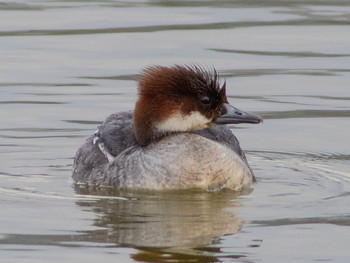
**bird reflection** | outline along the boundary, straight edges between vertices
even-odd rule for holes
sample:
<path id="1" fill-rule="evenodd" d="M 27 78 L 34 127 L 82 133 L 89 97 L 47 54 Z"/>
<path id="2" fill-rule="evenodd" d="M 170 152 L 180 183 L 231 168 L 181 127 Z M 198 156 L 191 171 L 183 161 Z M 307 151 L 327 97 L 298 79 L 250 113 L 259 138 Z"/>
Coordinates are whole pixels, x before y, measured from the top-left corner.
<path id="1" fill-rule="evenodd" d="M 109 188 L 100 188 L 75 185 L 75 192 L 80 195 L 96 197 L 90 201 L 82 199 L 76 202 L 79 206 L 91 209 L 96 212 L 95 225 L 106 230 L 94 231 L 88 235 L 91 242 L 113 243 L 119 246 L 126 246 L 140 249 L 138 254 L 132 256 L 134 260 L 146 261 L 150 257 L 159 257 L 164 252 L 186 254 L 204 254 L 199 248 L 212 245 L 220 236 L 237 233 L 242 225 L 242 221 L 237 218 L 232 211 L 239 205 L 234 198 L 238 195 L 231 191 L 225 191 L 217 193 L 211 193 L 200 191 L 173 191 L 169 192 L 139 191 L 130 191 L 124 192 Z"/>

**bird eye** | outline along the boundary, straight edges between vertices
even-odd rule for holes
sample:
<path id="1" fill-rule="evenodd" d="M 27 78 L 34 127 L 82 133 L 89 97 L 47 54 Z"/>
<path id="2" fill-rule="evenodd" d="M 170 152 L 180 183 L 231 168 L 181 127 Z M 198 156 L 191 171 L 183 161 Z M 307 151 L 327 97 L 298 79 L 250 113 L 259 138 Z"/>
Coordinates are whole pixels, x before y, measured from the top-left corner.
<path id="1" fill-rule="evenodd" d="M 207 96 L 203 96 L 202 98 L 201 96 L 201 101 L 204 105 L 208 105 L 212 102 L 211 101 Z"/>

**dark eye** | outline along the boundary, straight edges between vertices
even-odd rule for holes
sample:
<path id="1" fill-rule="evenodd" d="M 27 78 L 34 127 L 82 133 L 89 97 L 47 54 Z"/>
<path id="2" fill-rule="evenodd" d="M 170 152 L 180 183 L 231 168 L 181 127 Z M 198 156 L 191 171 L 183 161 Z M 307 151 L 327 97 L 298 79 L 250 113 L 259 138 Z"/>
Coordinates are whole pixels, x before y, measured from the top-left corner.
<path id="1" fill-rule="evenodd" d="M 201 101 L 204 105 L 208 105 L 212 102 L 211 101 L 207 96 L 203 96 L 202 98 L 201 96 Z"/>

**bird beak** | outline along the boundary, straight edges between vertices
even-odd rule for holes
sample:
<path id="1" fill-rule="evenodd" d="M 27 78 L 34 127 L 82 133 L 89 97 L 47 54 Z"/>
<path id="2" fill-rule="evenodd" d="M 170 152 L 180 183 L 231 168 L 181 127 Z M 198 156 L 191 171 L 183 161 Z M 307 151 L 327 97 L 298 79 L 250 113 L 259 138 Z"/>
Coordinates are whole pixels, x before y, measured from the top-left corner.
<path id="1" fill-rule="evenodd" d="M 263 120 L 259 116 L 251 114 L 248 113 L 238 109 L 227 103 L 225 103 L 223 108 L 222 115 L 214 119 L 214 123 L 217 124 L 233 124 L 246 123 L 257 124 L 262 122 Z"/>

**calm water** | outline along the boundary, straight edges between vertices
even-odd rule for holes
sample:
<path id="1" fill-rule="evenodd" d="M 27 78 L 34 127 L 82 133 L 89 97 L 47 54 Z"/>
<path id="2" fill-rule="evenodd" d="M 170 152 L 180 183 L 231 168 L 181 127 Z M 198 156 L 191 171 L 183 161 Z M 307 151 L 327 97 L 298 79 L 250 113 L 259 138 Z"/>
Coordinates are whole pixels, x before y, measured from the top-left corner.
<path id="1" fill-rule="evenodd" d="M 301 1 L 80 1 L 19 1 L 0 2 L 0 262 L 251 262 L 350 262 L 350 219 L 350 2 L 345 0 Z M 154 64 L 168 65 L 194 63 L 215 67 L 227 82 L 230 103 L 240 108 L 264 116 L 264 125 L 242 125 L 231 128 L 239 139 L 258 178 L 251 194 L 237 197 L 231 192 L 213 193 L 191 192 L 116 192 L 112 190 L 74 187 L 70 177 L 73 157 L 77 149 L 108 114 L 133 108 L 136 98 L 136 78 L 142 68 Z"/>

